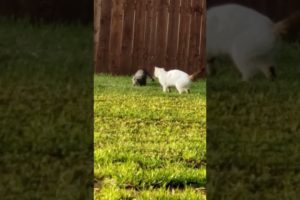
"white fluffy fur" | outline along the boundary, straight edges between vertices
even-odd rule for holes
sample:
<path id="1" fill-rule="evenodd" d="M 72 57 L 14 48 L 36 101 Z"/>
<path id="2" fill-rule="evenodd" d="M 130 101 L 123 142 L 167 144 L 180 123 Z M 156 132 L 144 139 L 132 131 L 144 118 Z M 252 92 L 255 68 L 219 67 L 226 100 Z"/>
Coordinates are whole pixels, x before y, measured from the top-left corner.
<path id="1" fill-rule="evenodd" d="M 206 35 L 207 43 L 207 47 L 206 47 L 208 59 L 215 57 L 222 54 L 226 54 L 230 56 L 241 74 L 243 80 L 248 80 L 259 71 L 263 73 L 266 77 L 271 78 L 270 67 L 274 67 L 273 57 L 272 53 L 277 34 L 274 31 L 274 23 L 267 17 L 249 8 L 234 4 L 227 4 L 211 8 L 207 12 L 207 31 Z M 207 73 L 209 74 L 212 66 L 207 65 Z"/>
<path id="2" fill-rule="evenodd" d="M 175 69 L 173 70 L 167 71 L 163 68 L 155 67 L 154 71 L 154 75 L 157 79 L 158 77 L 159 82 L 163 88 L 164 93 L 165 92 L 169 91 L 169 87 L 173 87 L 175 86 L 179 93 L 186 92 L 187 92 L 188 94 L 191 81 L 190 76 L 186 73 L 180 70 Z"/>

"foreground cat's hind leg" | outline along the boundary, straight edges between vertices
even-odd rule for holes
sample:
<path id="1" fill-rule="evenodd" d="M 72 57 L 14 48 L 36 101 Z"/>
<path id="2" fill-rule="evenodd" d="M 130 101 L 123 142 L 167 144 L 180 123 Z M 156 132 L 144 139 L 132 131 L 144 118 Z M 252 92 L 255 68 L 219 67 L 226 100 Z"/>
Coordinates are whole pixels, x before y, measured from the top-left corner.
<path id="1" fill-rule="evenodd" d="M 242 81 L 246 82 L 250 80 L 252 76 L 251 77 L 249 73 L 243 73 L 243 71 L 241 77 L 242 75 Z"/>
<path id="2" fill-rule="evenodd" d="M 274 66 L 270 66 L 269 69 L 269 71 L 271 75 L 271 80 L 274 81 L 275 80 L 277 76 L 276 71 Z"/>
<path id="3" fill-rule="evenodd" d="M 183 91 L 183 90 L 181 86 L 177 84 L 175 86 L 179 93 L 180 95 Z"/>
<path id="4" fill-rule="evenodd" d="M 206 71 L 207 75 L 212 76 L 216 74 L 215 63 L 215 58 L 211 58 L 207 60 Z"/>
<path id="5" fill-rule="evenodd" d="M 266 67 L 267 66 L 261 67 L 262 74 L 263 73 L 266 77 L 267 78 L 272 81 L 274 81 L 276 77 L 276 73 L 275 68 L 273 65 L 268 66 Z"/>
<path id="6" fill-rule="evenodd" d="M 167 86 L 163 86 L 163 92 L 170 92 L 170 88 Z"/>
<path id="7" fill-rule="evenodd" d="M 168 88 L 165 86 L 163 86 L 163 92 L 167 92 Z"/>
<path id="8" fill-rule="evenodd" d="M 190 93 L 190 89 L 188 88 L 184 88 L 179 91 L 180 90 L 178 90 L 181 95 L 183 92 Z"/>
<path id="9" fill-rule="evenodd" d="M 235 64 L 241 75 L 242 79 L 242 81 L 249 81 L 254 75 L 256 70 L 256 66 L 255 65 L 251 60 L 242 58 L 237 54 L 235 54 L 233 58 L 233 60 Z"/>
<path id="10" fill-rule="evenodd" d="M 253 70 L 251 69 L 253 66 L 252 67 L 250 63 L 242 62 L 235 62 L 236 64 L 236 66 L 239 71 L 241 75 L 242 81 L 247 82 L 245 81 L 249 81 L 252 78 L 253 74 Z"/>
<path id="11" fill-rule="evenodd" d="M 179 93 L 180 94 L 182 94 L 184 92 L 189 93 L 189 88 L 185 86 L 179 85 L 181 84 L 176 84 L 175 86 Z"/>

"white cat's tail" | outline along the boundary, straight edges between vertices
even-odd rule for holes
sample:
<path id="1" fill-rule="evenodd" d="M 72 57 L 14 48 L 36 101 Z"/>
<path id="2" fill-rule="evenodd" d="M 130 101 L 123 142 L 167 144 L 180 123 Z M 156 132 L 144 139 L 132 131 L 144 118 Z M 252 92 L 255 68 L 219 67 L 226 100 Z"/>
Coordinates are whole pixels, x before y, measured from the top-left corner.
<path id="1" fill-rule="evenodd" d="M 274 32 L 275 33 L 279 35 L 284 35 L 288 33 L 292 29 L 298 28 L 300 25 L 300 11 L 299 11 L 292 14 L 286 18 L 274 24 L 273 30 Z"/>
<path id="2" fill-rule="evenodd" d="M 206 68 L 203 68 L 201 69 L 190 75 L 189 74 L 189 78 L 191 81 L 195 81 L 198 77 L 200 75 L 204 73 L 205 69 Z"/>

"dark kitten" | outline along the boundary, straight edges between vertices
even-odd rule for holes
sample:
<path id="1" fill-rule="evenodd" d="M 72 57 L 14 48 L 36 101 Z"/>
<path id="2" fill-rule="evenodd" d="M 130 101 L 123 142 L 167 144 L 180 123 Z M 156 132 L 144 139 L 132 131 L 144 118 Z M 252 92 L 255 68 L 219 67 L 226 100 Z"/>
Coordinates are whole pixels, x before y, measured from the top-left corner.
<path id="1" fill-rule="evenodd" d="M 132 82 L 134 86 L 144 86 L 146 85 L 147 77 L 147 76 L 153 80 L 151 81 L 154 81 L 153 77 L 146 71 L 148 70 L 143 69 L 139 69 L 134 75 L 132 79 Z"/>

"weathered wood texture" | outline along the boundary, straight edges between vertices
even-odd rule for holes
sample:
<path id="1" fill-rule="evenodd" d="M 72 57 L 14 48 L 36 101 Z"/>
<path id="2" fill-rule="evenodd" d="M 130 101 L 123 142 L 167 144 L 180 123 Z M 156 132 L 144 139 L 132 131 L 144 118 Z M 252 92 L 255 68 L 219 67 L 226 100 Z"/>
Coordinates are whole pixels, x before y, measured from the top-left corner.
<path id="1" fill-rule="evenodd" d="M 204 22 L 205 0 L 95 0 L 94 26 L 95 58 L 94 60 L 96 73 L 108 73 L 118 75 L 133 74 L 138 68 L 145 68 L 152 72 L 154 65 L 159 66 L 169 69 L 176 68 L 181 69 L 189 73 L 196 71 L 203 67 L 205 42 L 204 35 Z"/>

